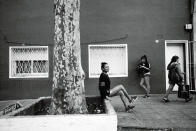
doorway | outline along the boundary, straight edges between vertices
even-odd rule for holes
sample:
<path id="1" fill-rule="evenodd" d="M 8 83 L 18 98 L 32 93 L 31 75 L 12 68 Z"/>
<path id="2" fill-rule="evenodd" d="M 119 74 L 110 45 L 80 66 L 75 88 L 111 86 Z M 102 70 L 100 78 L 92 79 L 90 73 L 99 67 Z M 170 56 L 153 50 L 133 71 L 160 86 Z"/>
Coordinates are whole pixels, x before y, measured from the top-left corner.
<path id="1" fill-rule="evenodd" d="M 171 58 L 175 55 L 179 56 L 180 59 L 179 60 L 182 71 L 185 73 L 185 81 L 186 85 L 189 85 L 189 68 L 188 64 L 189 64 L 188 42 L 187 40 L 165 40 L 165 69 L 166 73 L 165 71 L 166 77 L 166 90 L 167 90 L 169 86 L 168 79 L 168 73 L 167 66 L 171 60 Z M 177 91 L 178 90 L 178 86 L 176 85 L 175 84 L 173 91 Z"/>

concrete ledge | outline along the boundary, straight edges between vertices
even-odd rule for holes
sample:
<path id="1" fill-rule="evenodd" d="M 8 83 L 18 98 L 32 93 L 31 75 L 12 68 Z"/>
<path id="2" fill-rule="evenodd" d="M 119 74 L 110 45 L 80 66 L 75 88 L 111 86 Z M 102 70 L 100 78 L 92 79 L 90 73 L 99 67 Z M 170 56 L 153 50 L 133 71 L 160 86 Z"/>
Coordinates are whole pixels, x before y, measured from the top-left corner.
<path id="1" fill-rule="evenodd" d="M 113 107 L 110 102 L 111 101 L 105 100 L 104 102 L 106 113 L 107 114 L 77 114 L 71 115 L 73 114 L 59 115 L 49 115 L 29 116 L 14 116 L 18 114 L 19 114 L 19 111 L 14 112 L 8 116 L 6 117 L 1 117 L 0 122 L 0 130 L 3 131 L 11 131 L 15 130 L 26 131 L 45 131 L 43 130 L 52 131 L 56 130 L 61 131 L 75 131 L 79 130 L 83 131 L 103 131 L 101 130 L 116 131 L 117 129 L 117 115 Z M 39 101 L 41 101 L 45 98 L 41 98 L 33 104 L 35 104 L 35 105 L 39 103 Z M 29 111 L 30 112 L 31 112 L 31 108 L 30 107 L 26 107 Z M 20 109 L 20 113 L 24 111 L 24 110 Z"/>
<path id="2" fill-rule="evenodd" d="M 104 100 L 105 111 L 107 113 L 105 114 L 116 115 L 116 113 L 114 109 L 109 100 Z"/>
<path id="3" fill-rule="evenodd" d="M 40 109 L 43 103 L 43 101 L 49 100 L 51 98 L 49 97 L 41 97 L 37 99 L 33 101 L 34 102 L 30 104 L 21 108 L 19 108 L 19 109 L 9 113 L 0 117 L 1 118 L 7 118 L 13 116 L 28 115 L 34 115 L 34 111 L 35 112 Z"/>

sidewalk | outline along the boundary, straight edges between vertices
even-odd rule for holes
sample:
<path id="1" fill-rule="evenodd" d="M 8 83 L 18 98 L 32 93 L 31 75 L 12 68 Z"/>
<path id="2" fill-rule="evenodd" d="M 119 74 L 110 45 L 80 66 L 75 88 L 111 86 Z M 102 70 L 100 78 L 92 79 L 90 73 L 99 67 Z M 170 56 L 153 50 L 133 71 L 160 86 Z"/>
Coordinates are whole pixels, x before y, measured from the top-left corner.
<path id="1" fill-rule="evenodd" d="M 192 102 L 185 103 L 183 99 L 177 99 L 176 94 L 172 94 L 169 98 L 170 98 L 171 102 L 167 103 L 162 103 L 161 99 L 163 95 L 153 95 L 149 98 L 142 98 L 142 96 L 138 96 L 138 98 L 136 102 L 134 102 L 135 108 L 130 113 L 126 113 L 124 110 L 123 104 L 118 96 L 112 98 L 112 104 L 117 113 L 118 119 L 118 131 L 147 131 L 151 130 L 156 131 L 196 131 L 196 95 L 193 95 L 194 98 Z M 6 106 L 12 103 L 14 103 L 18 100 L 12 100 L 8 101 L 0 101 L 0 109 L 2 109 Z M 35 99 L 28 99 L 26 100 L 20 100 L 20 103 L 25 106 L 29 105 L 35 101 Z"/>
<path id="2" fill-rule="evenodd" d="M 194 98 L 192 102 L 185 103 L 183 99 L 178 99 L 175 94 L 171 94 L 169 97 L 171 101 L 172 102 L 166 103 L 162 103 L 161 99 L 163 95 L 153 95 L 149 98 L 142 98 L 142 96 L 139 96 L 137 100 L 134 104 L 136 106 L 132 112 L 128 113 L 124 112 L 124 108 L 122 103 L 120 99 L 120 97 L 116 97 L 112 98 L 112 104 L 117 112 L 118 118 L 118 130 L 120 131 L 139 130 L 162 130 L 187 131 L 192 131 L 192 130 L 196 131 L 196 97 L 194 94 L 193 96 Z"/>

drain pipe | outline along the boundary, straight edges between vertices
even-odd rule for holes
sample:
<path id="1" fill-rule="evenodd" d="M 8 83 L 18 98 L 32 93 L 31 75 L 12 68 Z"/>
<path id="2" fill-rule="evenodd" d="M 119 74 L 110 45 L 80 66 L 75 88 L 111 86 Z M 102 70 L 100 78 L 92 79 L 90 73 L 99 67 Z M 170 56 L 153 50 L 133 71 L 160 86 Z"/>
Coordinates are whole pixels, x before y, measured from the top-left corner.
<path id="1" fill-rule="evenodd" d="M 193 7 L 194 5 L 193 9 L 194 7 L 193 12 L 193 58 L 194 56 L 193 61 L 193 65 L 192 65 L 194 69 L 194 78 L 195 82 L 194 82 L 196 85 L 196 0 L 194 0 Z M 195 89 L 196 91 L 196 86 Z"/>

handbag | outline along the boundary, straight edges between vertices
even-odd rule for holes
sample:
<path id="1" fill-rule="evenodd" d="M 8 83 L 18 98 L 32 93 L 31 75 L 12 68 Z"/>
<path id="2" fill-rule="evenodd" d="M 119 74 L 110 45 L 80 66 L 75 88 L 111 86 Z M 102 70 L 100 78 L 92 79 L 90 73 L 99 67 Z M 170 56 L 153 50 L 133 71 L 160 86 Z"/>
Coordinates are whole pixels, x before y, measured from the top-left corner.
<path id="1" fill-rule="evenodd" d="M 178 92 L 178 96 L 179 98 L 183 98 L 186 99 L 190 97 L 189 86 L 190 85 L 183 85 L 179 86 Z"/>

